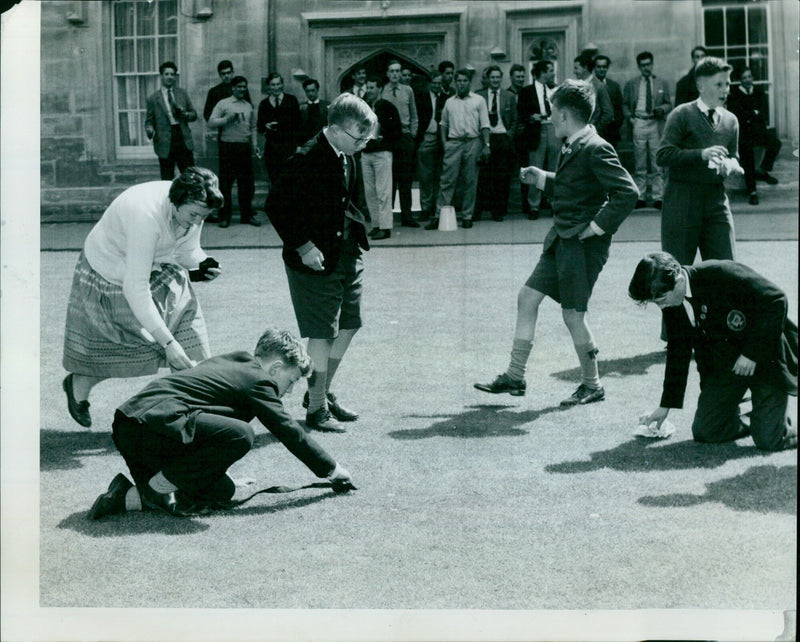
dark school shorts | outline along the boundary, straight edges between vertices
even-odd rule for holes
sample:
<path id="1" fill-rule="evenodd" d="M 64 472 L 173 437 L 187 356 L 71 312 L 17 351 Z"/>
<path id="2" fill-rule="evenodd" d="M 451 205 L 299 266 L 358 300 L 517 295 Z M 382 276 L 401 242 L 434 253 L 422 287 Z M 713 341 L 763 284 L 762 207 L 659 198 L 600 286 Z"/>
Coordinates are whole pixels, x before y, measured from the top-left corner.
<path id="1" fill-rule="evenodd" d="M 525 285 L 549 296 L 560 304 L 562 308 L 585 312 L 595 283 L 609 256 L 610 236 L 591 236 L 584 241 L 579 241 L 577 236 L 567 239 L 558 237 L 549 249 L 544 252 Z"/>
<path id="2" fill-rule="evenodd" d="M 327 275 L 303 273 L 286 266 L 286 270 L 291 297 L 300 333 L 303 338 L 335 339 L 341 329 L 357 329 L 361 327 L 361 305 L 363 262 L 358 248 L 346 242 L 334 271 Z"/>

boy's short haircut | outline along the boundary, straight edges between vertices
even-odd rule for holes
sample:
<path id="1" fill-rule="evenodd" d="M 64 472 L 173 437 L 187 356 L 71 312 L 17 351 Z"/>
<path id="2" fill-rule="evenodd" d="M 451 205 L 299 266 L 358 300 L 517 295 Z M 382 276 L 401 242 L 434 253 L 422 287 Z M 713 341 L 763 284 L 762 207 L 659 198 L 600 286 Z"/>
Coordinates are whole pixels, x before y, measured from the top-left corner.
<path id="1" fill-rule="evenodd" d="M 383 80 L 378 74 L 370 74 L 366 77 L 365 82 L 374 82 L 379 89 L 382 86 Z"/>
<path id="2" fill-rule="evenodd" d="M 700 61 L 695 68 L 695 78 L 708 77 L 713 76 L 721 72 L 731 71 L 732 67 L 723 59 L 716 57 L 707 56 Z"/>
<path id="3" fill-rule="evenodd" d="M 312 78 L 307 78 L 307 79 L 303 81 L 302 86 L 304 89 L 308 86 L 311 85 L 315 85 L 315 86 L 318 90 L 320 86 L 318 81 L 316 79 Z"/>
<path id="4" fill-rule="evenodd" d="M 466 68 L 463 68 L 459 69 L 455 72 L 454 79 L 458 77 L 460 75 L 467 77 L 466 78 L 471 80 L 472 75 L 470 70 Z"/>
<path id="5" fill-rule="evenodd" d="M 551 60 L 540 60 L 535 62 L 532 68 L 532 74 L 534 78 L 539 78 L 542 74 L 547 72 L 547 70 L 550 66 L 554 64 Z"/>
<path id="6" fill-rule="evenodd" d="M 652 53 L 648 51 L 643 51 L 636 56 L 636 60 L 637 66 L 641 64 L 644 60 L 649 60 L 653 61 L 654 57 Z"/>
<path id="7" fill-rule="evenodd" d="M 224 70 L 228 69 L 233 70 L 233 65 L 231 61 L 229 60 L 223 60 L 218 63 L 217 68 L 218 73 L 220 73 Z"/>
<path id="8" fill-rule="evenodd" d="M 699 51 L 703 53 L 705 57 L 707 55 L 707 51 L 705 47 L 699 45 L 692 48 L 691 52 L 691 56 L 694 57 L 694 54 Z"/>
<path id="9" fill-rule="evenodd" d="M 563 109 L 572 113 L 574 117 L 584 123 L 588 123 L 594 110 L 595 104 L 595 91 L 593 86 L 590 82 L 571 79 L 566 80 L 554 90 L 550 97 L 550 102 L 560 109 Z"/>
<path id="10" fill-rule="evenodd" d="M 611 66 L 611 62 L 610 58 L 606 55 L 602 54 L 597 54 L 593 59 L 593 60 L 595 67 L 599 60 L 604 60 L 609 67 Z"/>
<path id="11" fill-rule="evenodd" d="M 259 338 L 254 352 L 255 356 L 260 358 L 273 357 L 281 359 L 286 365 L 299 368 L 304 377 L 310 374 L 313 364 L 300 339 L 290 332 L 273 327 L 268 327 Z"/>
<path id="12" fill-rule="evenodd" d="M 247 86 L 248 82 L 247 80 L 244 76 L 238 75 L 240 76 L 234 76 L 231 80 L 231 86 L 234 86 L 243 83 Z"/>
<path id="13" fill-rule="evenodd" d="M 389 69 L 388 68 L 394 65 L 400 65 L 401 69 L 401 72 L 403 67 L 401 62 L 396 59 L 392 59 L 388 62 L 387 66 L 387 70 Z"/>
<path id="14" fill-rule="evenodd" d="M 513 63 L 515 64 L 512 64 L 509 70 L 509 74 L 510 76 L 519 71 L 525 71 L 525 67 L 522 65 L 518 63 Z"/>
<path id="15" fill-rule="evenodd" d="M 671 254 L 664 252 L 654 252 L 646 255 L 638 264 L 628 289 L 629 296 L 638 303 L 642 305 L 661 297 L 675 288 L 677 279 L 681 272 L 681 265 Z"/>
<path id="16" fill-rule="evenodd" d="M 330 125 L 335 125 L 345 129 L 352 125 L 356 126 L 361 135 L 372 135 L 376 131 L 378 122 L 375 114 L 365 101 L 350 93 L 342 93 L 331 104 L 328 111 L 328 121 Z"/>
<path id="17" fill-rule="evenodd" d="M 487 67 L 486 68 L 483 73 L 487 78 L 492 72 L 496 71 L 500 72 L 500 73 L 502 77 L 503 73 L 501 69 L 498 65 L 494 64 Z"/>
<path id="18" fill-rule="evenodd" d="M 266 79 L 266 84 L 269 84 L 272 80 L 276 79 L 280 79 L 283 84 L 284 80 L 281 74 L 273 71 L 269 73 Z"/>
<path id="19" fill-rule="evenodd" d="M 591 72 L 594 68 L 595 63 L 593 57 L 588 52 L 583 52 L 577 56 L 573 61 L 580 64 L 584 68 Z"/>

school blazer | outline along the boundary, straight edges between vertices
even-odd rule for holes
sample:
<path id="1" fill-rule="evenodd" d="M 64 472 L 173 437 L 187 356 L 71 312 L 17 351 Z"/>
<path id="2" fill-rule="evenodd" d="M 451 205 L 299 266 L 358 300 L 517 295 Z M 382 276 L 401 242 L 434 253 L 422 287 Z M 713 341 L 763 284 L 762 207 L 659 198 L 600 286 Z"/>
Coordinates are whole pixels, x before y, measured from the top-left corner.
<path id="1" fill-rule="evenodd" d="M 514 138 L 516 128 L 517 116 L 517 96 L 508 90 L 500 88 L 498 93 L 500 104 L 499 115 L 507 131 L 509 138 Z M 490 102 L 489 88 L 477 90 L 476 94 L 482 97 L 486 103 L 488 112 L 490 106 Z"/>
<path id="2" fill-rule="evenodd" d="M 786 294 L 777 286 L 747 266 L 731 260 L 708 260 L 693 266 L 683 266 L 688 274 L 692 296 L 690 302 L 697 326 L 693 327 L 683 306 L 665 308 L 663 314 L 667 335 L 667 358 L 661 406 L 667 408 L 682 408 L 689 366 L 693 351 L 700 377 L 715 376 L 742 380 L 730 371 L 741 354 L 757 363 L 752 380 L 771 384 L 791 395 L 797 395 L 797 325 L 787 317 L 788 306 Z"/>
<path id="3" fill-rule="evenodd" d="M 347 210 L 355 219 L 349 225 L 353 239 L 363 251 L 369 250 L 365 227 L 366 221 L 362 178 L 359 173 L 359 163 L 349 159 L 349 184 L 345 186 L 343 164 L 321 131 L 288 159 L 284 170 L 267 196 L 265 208 L 270 220 L 283 242 L 283 258 L 286 265 L 305 274 L 330 274 L 335 268 L 341 255 Z M 324 269 L 321 273 L 304 266 L 297 250 L 310 241 L 324 254 Z"/>
<path id="4" fill-rule="evenodd" d="M 154 129 L 153 144 L 156 155 L 160 158 L 167 158 L 169 155 L 171 139 L 171 127 L 160 89 L 148 97 L 146 103 L 146 113 L 145 126 L 150 126 Z M 172 87 L 173 95 L 177 106 L 183 110 L 186 115 L 185 119 L 178 120 L 186 147 L 190 151 L 194 149 L 192 137 L 188 123 L 197 120 L 197 114 L 186 91 L 179 87 Z"/>
<path id="5" fill-rule="evenodd" d="M 571 238 L 577 235 L 593 221 L 604 231 L 604 238 L 609 239 L 632 210 L 640 194 L 632 178 L 622 165 L 612 145 L 598 135 L 593 126 L 589 126 L 558 159 L 556 172 L 547 172 L 544 192 L 552 204 L 554 213 L 554 224 L 544 242 L 544 250 L 549 249 L 558 237 Z"/>

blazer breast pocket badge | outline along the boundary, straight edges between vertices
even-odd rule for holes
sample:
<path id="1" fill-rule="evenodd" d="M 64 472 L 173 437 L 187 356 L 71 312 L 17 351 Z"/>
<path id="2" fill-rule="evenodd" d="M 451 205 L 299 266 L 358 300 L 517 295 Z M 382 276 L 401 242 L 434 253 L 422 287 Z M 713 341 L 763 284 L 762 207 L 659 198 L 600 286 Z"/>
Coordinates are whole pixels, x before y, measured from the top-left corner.
<path id="1" fill-rule="evenodd" d="M 734 309 L 729 312 L 727 316 L 727 327 L 734 332 L 742 332 L 746 326 L 746 317 L 741 311 Z"/>

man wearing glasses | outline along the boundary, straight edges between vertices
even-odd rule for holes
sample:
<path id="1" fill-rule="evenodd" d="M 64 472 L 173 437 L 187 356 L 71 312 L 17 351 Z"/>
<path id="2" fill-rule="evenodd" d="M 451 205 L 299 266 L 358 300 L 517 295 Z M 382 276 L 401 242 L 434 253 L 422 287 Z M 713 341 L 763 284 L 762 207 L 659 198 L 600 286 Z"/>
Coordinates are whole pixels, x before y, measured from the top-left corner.
<path id="1" fill-rule="evenodd" d="M 329 107 L 327 126 L 288 160 L 267 198 L 266 207 L 269 218 L 283 242 L 283 256 L 293 306 L 301 335 L 308 338 L 307 350 L 315 366 L 309 380 L 306 422 L 307 428 L 331 432 L 345 432 L 341 422 L 354 421 L 359 415 L 341 406 L 330 391 L 331 381 L 353 337 L 361 325 L 360 307 L 363 265 L 361 252 L 369 249 L 366 231 L 365 208 L 362 184 L 353 155 L 361 151 L 376 132 L 378 119 L 367 103 L 350 93 L 343 93 Z"/>

